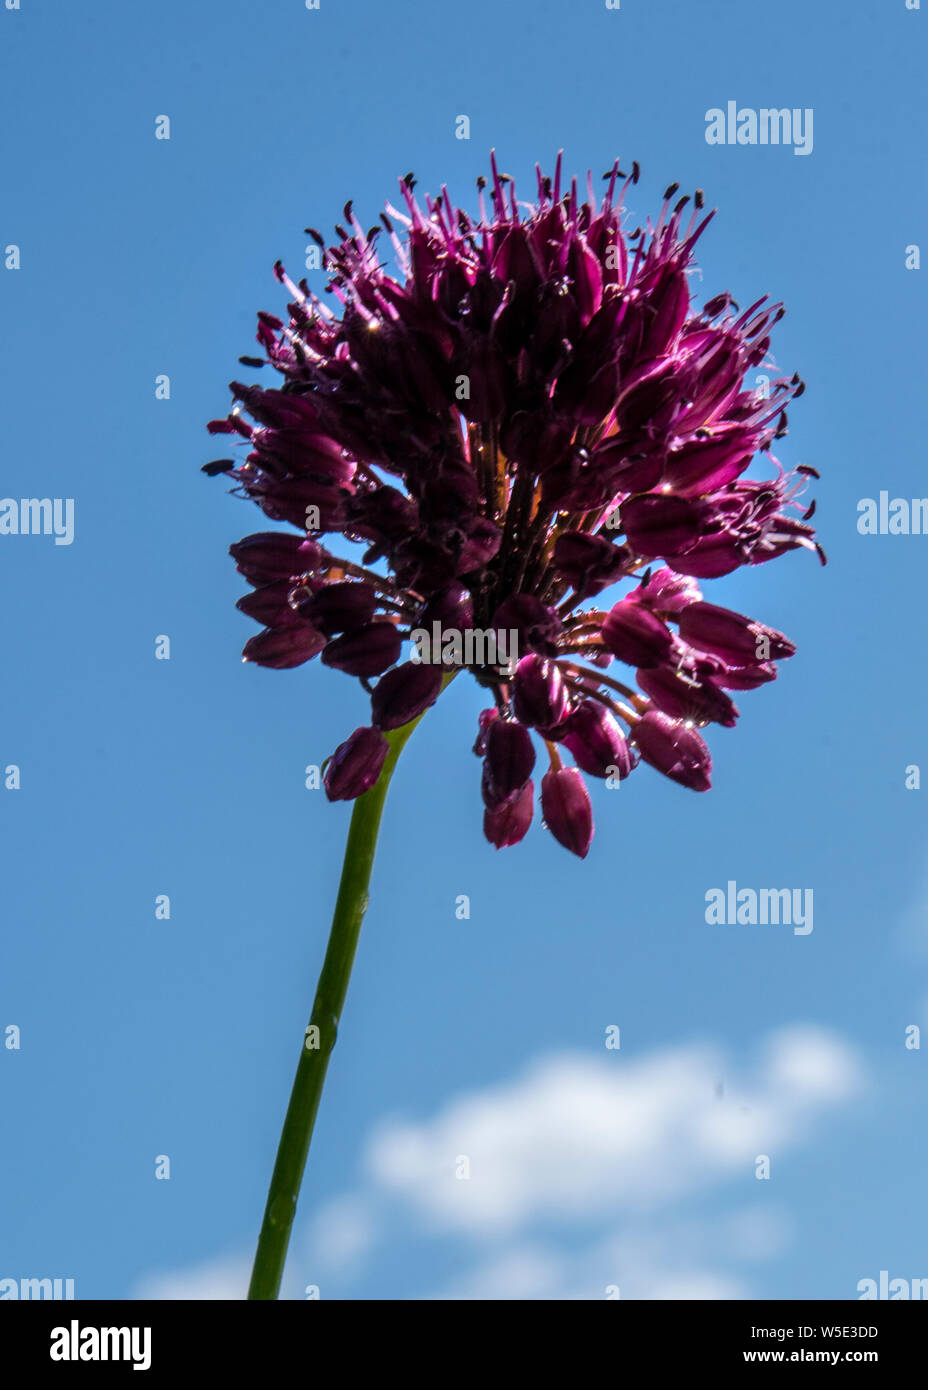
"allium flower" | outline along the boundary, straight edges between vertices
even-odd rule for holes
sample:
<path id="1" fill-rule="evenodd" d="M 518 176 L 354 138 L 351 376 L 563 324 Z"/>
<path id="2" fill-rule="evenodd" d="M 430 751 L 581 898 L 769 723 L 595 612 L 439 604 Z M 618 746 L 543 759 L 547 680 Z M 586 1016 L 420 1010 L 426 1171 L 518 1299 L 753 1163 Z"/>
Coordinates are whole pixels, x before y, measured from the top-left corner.
<path id="1" fill-rule="evenodd" d="M 244 659 L 274 668 L 292 668 L 314 658 L 359 679 L 372 698 L 371 726 L 355 730 L 327 764 L 324 786 L 330 799 L 354 799 L 375 783 L 389 748 L 383 734 L 415 719 L 439 696 L 443 675 L 465 666 L 492 697 L 478 736 L 486 837 L 499 848 L 522 839 L 533 817 L 535 752 L 530 731 L 546 742 L 551 766 L 540 783 L 546 825 L 562 845 L 584 857 L 593 832 L 584 776 L 624 779 L 640 759 L 688 788 L 707 790 L 712 762 L 699 728 L 734 725 L 739 712 L 731 696 L 776 678 L 775 662 L 795 651 L 783 634 L 704 600 L 698 583 L 803 547 L 818 549 L 798 498 L 805 479 L 785 473 L 768 449 L 786 430 L 786 404 L 804 389 L 798 377 L 775 379 L 763 393 L 747 377 L 769 361 L 770 332 L 784 310 L 761 299 L 742 312 L 727 293 L 696 306 L 689 277 L 695 244 L 713 215 L 670 186 L 656 220 L 629 233 L 622 227 L 624 194 L 639 177 L 611 168 L 602 200 L 562 186 L 560 157 L 552 180 L 538 172 L 536 203 L 520 203 L 512 180 L 493 169 L 488 209 L 481 178 L 478 220 L 453 205 L 446 191 L 418 206 L 412 175 L 400 182 L 404 212 L 389 205 L 380 226 L 365 232 L 348 204 L 330 247 L 313 228 L 340 312 L 275 267 L 291 298 L 288 321 L 260 313 L 257 338 L 281 382 L 274 388 L 231 383 L 237 406 L 209 429 L 248 441 L 244 460 L 215 460 L 204 471 L 224 474 L 272 520 L 297 529 L 252 534 L 231 550 L 252 592 L 238 606 L 264 628 L 245 645 Z M 412 632 L 515 632 L 519 662 L 471 661 L 456 647 L 436 666 L 401 657 Z M 758 451 L 768 454 L 770 479 L 743 477 Z M 400 272 L 390 274 L 377 239 L 386 231 Z M 608 608 L 590 601 L 623 582 Z"/>

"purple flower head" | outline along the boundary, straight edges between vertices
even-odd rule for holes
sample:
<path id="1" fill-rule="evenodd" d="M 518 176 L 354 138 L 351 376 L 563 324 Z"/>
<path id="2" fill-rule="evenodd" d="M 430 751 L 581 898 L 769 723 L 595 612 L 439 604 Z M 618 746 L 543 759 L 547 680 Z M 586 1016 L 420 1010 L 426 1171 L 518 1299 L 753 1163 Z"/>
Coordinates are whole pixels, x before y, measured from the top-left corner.
<path id="1" fill-rule="evenodd" d="M 582 858 L 589 849 L 593 820 L 582 775 L 625 778 L 640 759 L 688 788 L 708 789 L 710 758 L 698 729 L 714 722 L 731 728 L 739 714 L 729 694 L 769 682 L 794 647 L 779 631 L 704 600 L 698 584 L 796 549 L 818 549 L 800 493 L 813 469 L 787 474 L 769 450 L 786 432 L 786 406 L 805 389 L 798 376 L 779 376 L 769 367 L 771 332 L 784 310 L 762 298 L 742 312 L 726 292 L 699 305 L 693 296 L 694 247 L 714 214 L 670 187 L 656 217 L 629 233 L 623 204 L 639 172 L 608 171 L 602 196 L 563 181 L 559 157 L 552 177 L 538 170 L 535 202 L 525 203 L 492 157 L 492 180 L 479 179 L 476 215 L 452 203 L 447 190 L 418 202 L 411 175 L 400 181 L 400 199 L 366 232 L 349 202 L 331 245 L 313 230 L 329 280 L 322 296 L 274 267 L 290 298 L 286 318 L 260 313 L 257 334 L 263 359 L 277 377 L 273 386 L 233 382 L 234 409 L 208 427 L 243 454 L 207 464 L 282 529 L 258 531 L 231 548 L 239 570 L 254 590 L 238 606 L 264 629 L 246 643 L 245 659 L 267 667 L 292 668 L 314 658 L 359 680 L 372 702 L 371 724 L 341 745 L 327 767 L 325 786 L 331 799 L 352 799 L 376 782 L 388 747 L 384 732 L 407 725 L 433 703 L 450 671 L 466 669 L 493 698 L 478 731 L 486 838 L 499 847 L 520 841 L 533 819 L 533 737 L 545 740 L 553 765 L 540 784 L 544 817 L 555 838 Z M 772 478 L 746 476 L 759 454 Z M 761 391 L 752 376 L 763 365 L 769 380 Z M 577 766 L 561 765 L 558 745 Z"/>

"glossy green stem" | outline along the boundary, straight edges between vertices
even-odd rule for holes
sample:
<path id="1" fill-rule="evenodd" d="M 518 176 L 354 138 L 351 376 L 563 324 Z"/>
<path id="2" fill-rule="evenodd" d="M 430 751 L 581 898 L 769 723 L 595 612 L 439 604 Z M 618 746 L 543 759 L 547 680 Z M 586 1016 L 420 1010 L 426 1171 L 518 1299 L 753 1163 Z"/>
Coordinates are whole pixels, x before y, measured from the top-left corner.
<path id="1" fill-rule="evenodd" d="M 369 903 L 369 887 L 384 803 L 397 758 L 423 715 L 386 735 L 391 746 L 377 783 L 354 803 L 329 941 L 299 1061 L 275 1161 L 248 1294 L 249 1300 L 274 1300 L 278 1295 L 300 1188 L 331 1053 L 334 1047 L 363 919 Z"/>

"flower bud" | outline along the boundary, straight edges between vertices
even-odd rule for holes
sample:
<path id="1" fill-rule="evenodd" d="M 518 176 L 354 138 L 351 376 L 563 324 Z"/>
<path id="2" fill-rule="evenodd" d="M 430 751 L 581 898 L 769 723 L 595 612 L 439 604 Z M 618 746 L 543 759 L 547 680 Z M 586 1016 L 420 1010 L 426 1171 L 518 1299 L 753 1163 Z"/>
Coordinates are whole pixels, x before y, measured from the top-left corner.
<path id="1" fill-rule="evenodd" d="M 633 549 L 644 558 L 679 555 L 696 544 L 712 517 L 711 505 L 703 499 L 687 499 L 668 494 L 645 494 L 634 497 L 623 503 L 620 510 L 621 524 Z"/>
<path id="2" fill-rule="evenodd" d="M 402 647 L 402 641 L 397 630 L 391 623 L 384 621 L 374 621 L 356 631 L 340 636 L 327 644 L 322 653 L 322 663 L 355 676 L 370 677 L 380 674 L 397 661 Z"/>
<path id="3" fill-rule="evenodd" d="M 268 628 L 249 639 L 243 650 L 243 661 L 274 669 L 289 669 L 302 664 L 314 657 L 325 645 L 325 638 L 308 624 L 300 623 L 282 628 Z"/>
<path id="4" fill-rule="evenodd" d="M 498 709 L 494 706 L 481 711 L 478 718 L 478 734 L 472 750 L 478 757 L 482 757 L 486 754 L 489 731 L 492 724 L 500 717 Z"/>
<path id="5" fill-rule="evenodd" d="M 230 554 L 235 560 L 239 570 L 250 583 L 259 585 L 279 579 L 286 579 L 314 569 L 323 555 L 322 547 L 303 536 L 282 532 L 263 532 L 248 536 L 230 547 Z"/>
<path id="6" fill-rule="evenodd" d="M 672 719 L 657 711 L 648 711 L 635 725 L 632 737 L 644 761 L 669 778 L 693 790 L 706 791 L 711 787 L 711 758 L 708 747 L 696 729 L 683 722 Z"/>
<path id="7" fill-rule="evenodd" d="M 260 586 L 242 597 L 235 605 L 238 610 L 266 627 L 283 628 L 300 622 L 300 618 L 289 602 L 289 596 L 293 587 L 291 579 L 282 579 Z"/>
<path id="8" fill-rule="evenodd" d="M 562 767 L 549 770 L 542 779 L 541 802 L 546 825 L 560 844 L 581 858 L 586 858 L 593 835 L 592 807 L 587 789 L 579 769 Z"/>
<path id="9" fill-rule="evenodd" d="M 648 307 L 653 312 L 642 342 L 642 356 L 652 358 L 662 357 L 675 342 L 686 319 L 690 300 L 689 288 L 685 270 L 675 266 L 667 270 L 663 282 L 652 289 Z"/>
<path id="10" fill-rule="evenodd" d="M 431 633 L 433 623 L 437 620 L 443 629 L 452 629 L 461 633 L 473 627 L 474 621 L 473 603 L 467 588 L 456 582 L 446 586 L 434 595 L 424 607 L 417 624 Z"/>
<path id="11" fill-rule="evenodd" d="M 726 690 L 752 690 L 777 678 L 777 667 L 771 662 L 762 662 L 740 667 L 725 667 L 713 677 L 714 683 Z"/>
<path id="12" fill-rule="evenodd" d="M 554 550 L 554 565 L 576 591 L 576 601 L 579 602 L 600 592 L 621 577 L 631 557 L 627 547 L 618 545 L 602 536 L 579 532 L 565 532 L 558 536 Z"/>
<path id="13" fill-rule="evenodd" d="M 646 583 L 642 583 L 628 595 L 629 599 L 642 604 L 653 611 L 675 615 L 689 604 L 701 601 L 701 593 L 694 579 L 689 576 L 679 574 L 665 566 L 653 571 Z"/>
<path id="14" fill-rule="evenodd" d="M 487 808 L 484 813 L 483 824 L 484 834 L 488 841 L 498 849 L 516 844 L 524 838 L 532 821 L 534 800 L 534 784 L 530 779 L 521 790 L 513 794 L 508 800 L 493 808 Z"/>
<path id="15" fill-rule="evenodd" d="M 371 788 L 376 783 L 389 750 L 388 741 L 376 730 L 369 727 L 360 727 L 336 749 L 326 767 L 323 780 L 326 794 L 330 801 L 354 799 Z"/>
<path id="16" fill-rule="evenodd" d="M 738 478 L 749 465 L 756 450 L 756 435 L 742 429 L 732 429 L 727 432 L 693 440 L 678 450 L 671 451 L 666 457 L 662 480 L 681 496 L 696 496 L 713 492 Z"/>
<path id="17" fill-rule="evenodd" d="M 674 718 L 718 723 L 725 727 L 735 727 L 739 712 L 729 696 L 714 683 L 714 677 L 692 681 L 667 666 L 654 669 L 640 669 L 636 672 L 638 685 L 660 710 Z"/>
<path id="18" fill-rule="evenodd" d="M 534 595 L 520 593 L 509 596 L 497 609 L 491 624 L 492 631 L 503 634 L 503 647 L 510 657 L 515 654 L 509 647 L 509 632 L 514 631 L 517 635 L 518 650 L 535 651 L 550 655 L 556 652 L 556 639 L 562 631 L 562 624 L 554 609 L 543 605 Z"/>
<path id="19" fill-rule="evenodd" d="M 486 753 L 482 781 L 483 798 L 488 808 L 494 808 L 522 789 L 530 777 L 535 763 L 535 753 L 529 732 L 523 725 L 514 721 L 498 719 L 488 727 L 486 742 Z"/>
<path id="20" fill-rule="evenodd" d="M 613 714 L 597 701 L 584 699 L 571 715 L 563 741 L 581 770 L 595 777 L 604 778 L 617 775 L 621 779 L 627 777 L 633 766 L 633 760 L 625 737 Z"/>
<path id="21" fill-rule="evenodd" d="M 566 718 L 569 706 L 569 694 L 560 670 L 552 660 L 531 653 L 519 661 L 513 681 L 513 707 L 517 717 L 523 724 L 542 730 L 557 726 Z"/>
<path id="22" fill-rule="evenodd" d="M 420 715 L 436 701 L 442 685 L 441 667 L 409 661 L 388 671 L 379 680 L 372 696 L 372 722 L 375 728 L 389 730 L 401 727 Z"/>
<path id="23" fill-rule="evenodd" d="M 316 628 L 330 637 L 338 633 L 357 630 L 371 621 L 376 605 L 376 595 L 371 585 L 361 582 L 340 581 L 328 583 L 316 593 L 299 604 L 299 610 Z"/>
<path id="24" fill-rule="evenodd" d="M 607 616 L 602 627 L 602 635 L 605 645 L 616 657 L 630 665 L 642 668 L 656 667 L 669 656 L 673 642 L 671 633 L 662 621 L 641 604 L 627 598 L 616 604 Z"/>
<path id="25" fill-rule="evenodd" d="M 781 633 L 734 611 L 704 602 L 689 604 L 680 615 L 679 621 L 681 637 L 693 646 L 718 656 L 733 666 L 745 666 L 761 661 L 775 660 L 793 655 L 796 647 Z"/>

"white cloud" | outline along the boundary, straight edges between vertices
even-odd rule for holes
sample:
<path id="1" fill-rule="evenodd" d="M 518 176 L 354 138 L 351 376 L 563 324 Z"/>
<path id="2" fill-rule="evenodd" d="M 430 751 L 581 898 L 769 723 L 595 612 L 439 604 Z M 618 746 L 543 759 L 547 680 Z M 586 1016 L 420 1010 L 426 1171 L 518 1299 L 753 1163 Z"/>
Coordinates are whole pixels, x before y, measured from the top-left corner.
<path id="1" fill-rule="evenodd" d="M 343 1271 L 354 1268 L 379 1237 L 377 1218 L 369 1203 L 359 1196 L 346 1194 L 331 1201 L 319 1212 L 311 1226 L 308 1247 L 310 1260 L 322 1268 Z"/>
<path id="2" fill-rule="evenodd" d="M 515 1240 L 476 1261 L 466 1275 L 460 1276 L 440 1289 L 436 1297 L 449 1300 L 528 1299 L 602 1301 L 609 1299 L 636 1300 L 730 1300 L 748 1297 L 750 1291 L 741 1276 L 725 1269 L 725 1245 L 715 1221 L 674 1221 L 652 1216 L 647 1223 L 626 1220 L 591 1242 L 572 1250 Z"/>
<path id="3" fill-rule="evenodd" d="M 344 1292 L 372 1250 L 402 1229 L 405 1243 L 427 1233 L 464 1238 L 458 1275 L 422 1296 L 456 1299 L 604 1299 L 617 1286 L 623 1299 L 738 1299 L 751 1296 L 742 1267 L 780 1256 L 792 1239 L 792 1218 L 770 1199 L 768 1183 L 753 1181 L 757 1154 L 768 1154 L 774 1166 L 788 1149 L 811 1141 L 815 1122 L 859 1093 L 866 1080 L 858 1057 L 842 1039 L 820 1028 L 796 1026 L 771 1034 L 751 1067 L 709 1045 L 692 1043 L 650 1053 L 558 1054 L 535 1062 L 515 1078 L 449 1100 L 438 1112 L 418 1122 L 391 1119 L 373 1128 L 362 1159 L 363 1186 L 328 1203 L 318 1212 L 294 1250 L 283 1297 L 302 1298 L 304 1284 L 334 1280 Z M 150 1276 L 138 1286 L 137 1298 L 244 1298 L 250 1261 L 243 1257 L 217 1260 L 180 1273 Z M 722 1194 L 732 1182 L 740 1184 L 741 1202 L 735 1210 L 694 1219 L 692 1202 L 701 1194 Z M 757 1196 L 744 1204 L 745 1181 L 752 1183 Z M 469 1162 L 470 1178 L 458 1178 L 462 1157 Z"/>
<path id="4" fill-rule="evenodd" d="M 752 1174 L 757 1154 L 776 1156 L 804 1136 L 817 1113 L 851 1096 L 861 1080 L 859 1063 L 844 1042 L 817 1028 L 791 1028 L 771 1037 L 755 1071 L 717 1092 L 717 1078 L 734 1070 L 714 1048 L 694 1044 L 628 1060 L 620 1051 L 597 1057 L 580 1054 L 558 1055 L 533 1064 L 522 1077 L 450 1101 L 436 1116 L 419 1124 L 394 1120 L 381 1125 L 370 1139 L 363 1167 L 375 1191 L 406 1202 L 433 1229 L 467 1232 L 481 1237 L 511 1234 L 537 1219 L 577 1219 L 670 1204 L 685 1194 L 739 1174 Z M 469 1163 L 469 1178 L 456 1177 L 463 1158 Z"/>
<path id="5" fill-rule="evenodd" d="M 139 1299 L 188 1301 L 193 1300 L 242 1300 L 246 1297 L 250 1275 L 250 1262 L 244 1256 L 232 1256 L 213 1259 L 185 1270 L 151 1274 L 143 1277 L 133 1290 L 132 1297 Z"/>
<path id="6" fill-rule="evenodd" d="M 564 1259 L 559 1253 L 528 1244 L 518 1244 L 473 1269 L 444 1287 L 438 1296 L 446 1300 L 520 1300 L 561 1298 L 565 1278 Z"/>

